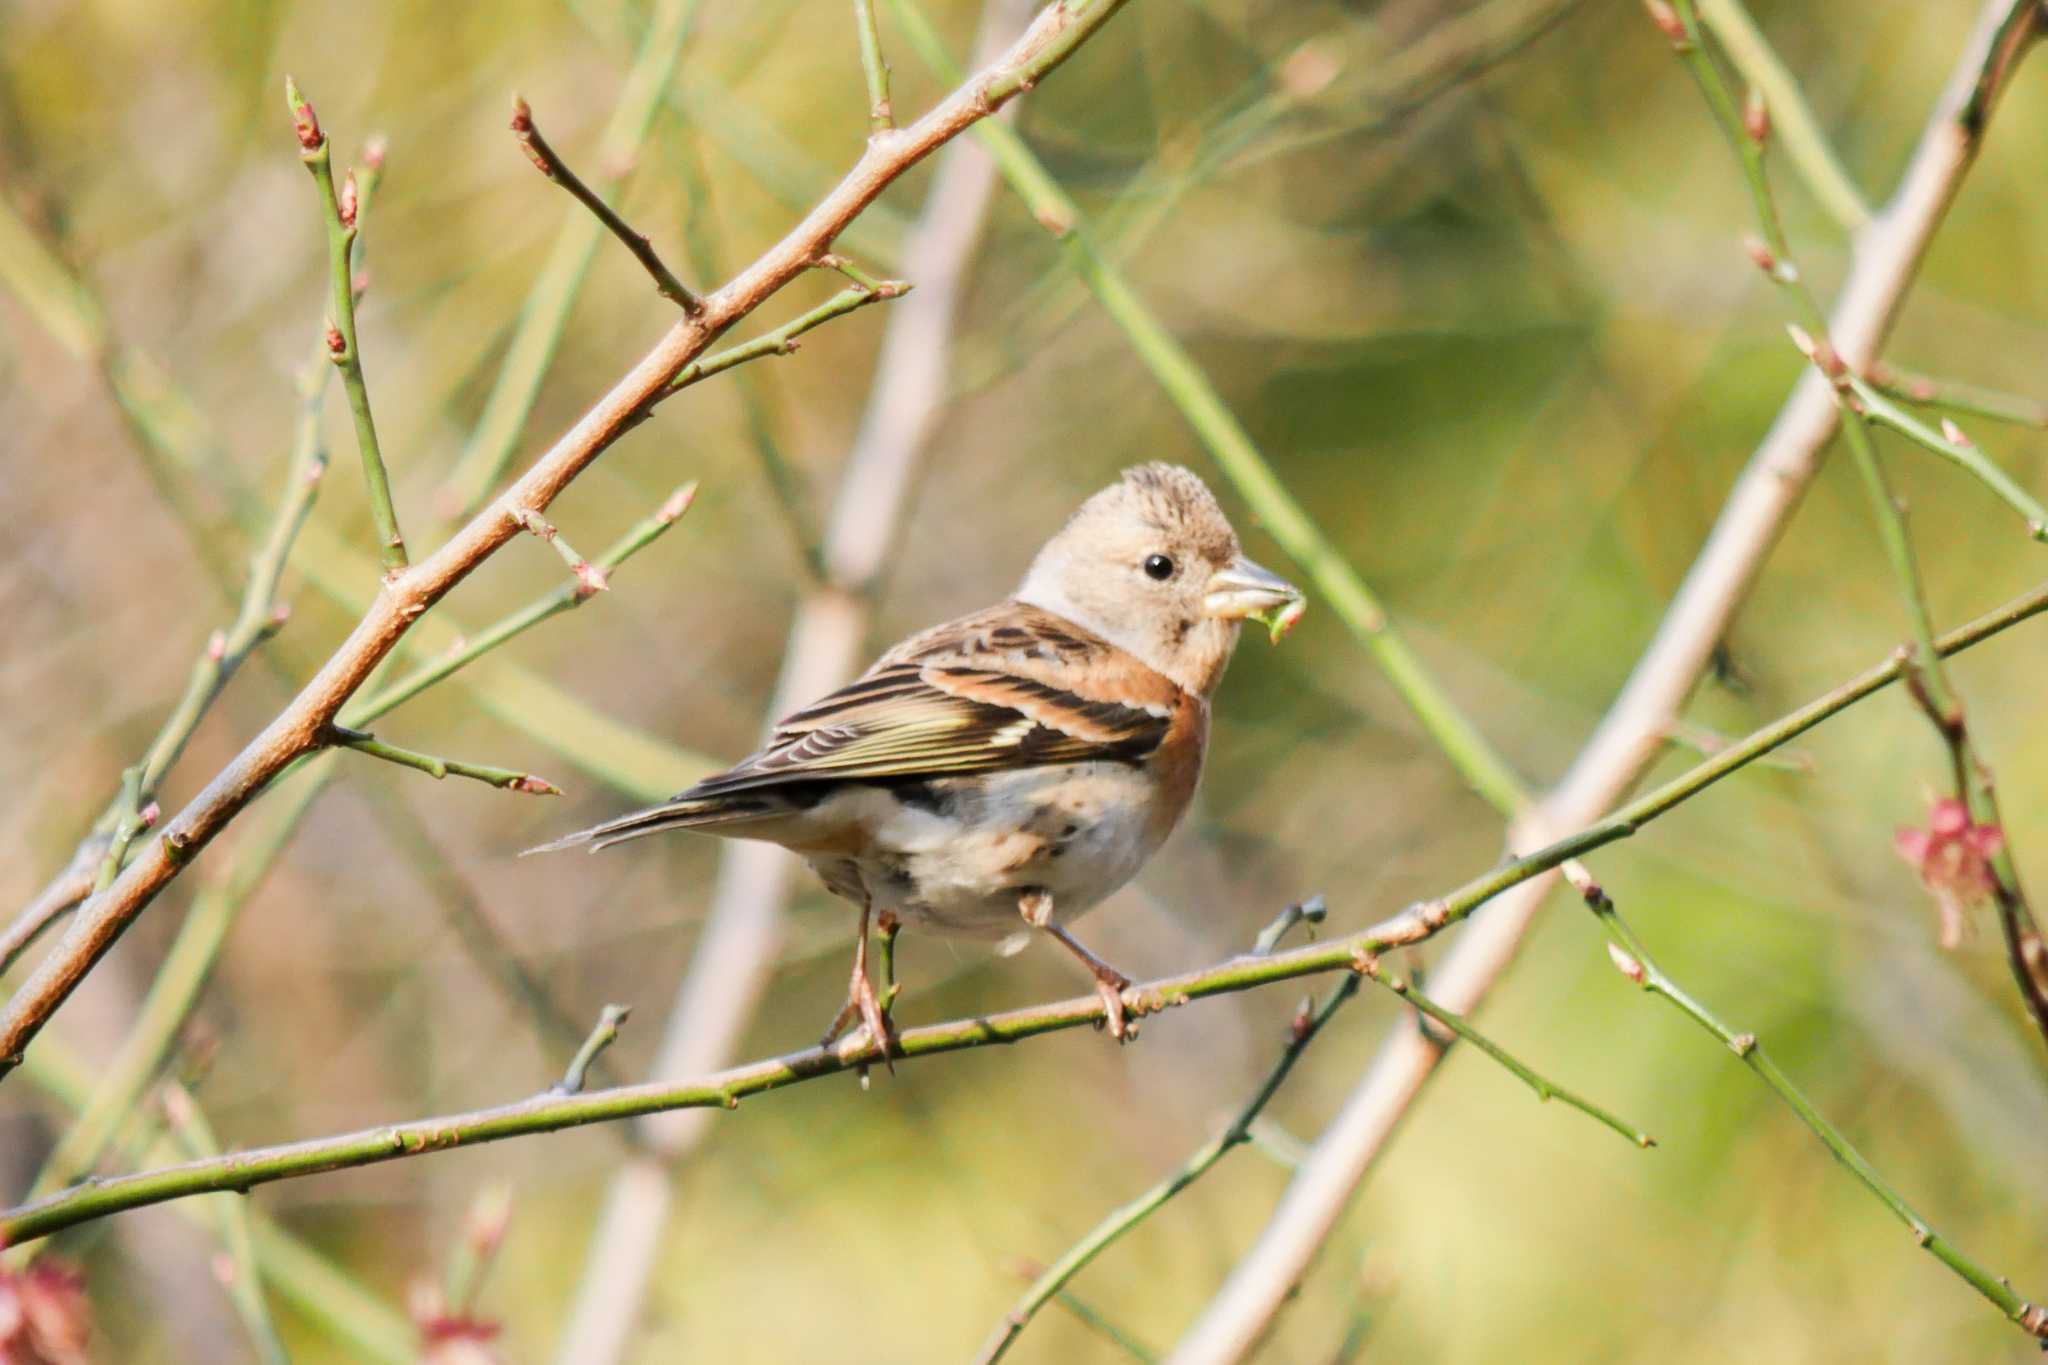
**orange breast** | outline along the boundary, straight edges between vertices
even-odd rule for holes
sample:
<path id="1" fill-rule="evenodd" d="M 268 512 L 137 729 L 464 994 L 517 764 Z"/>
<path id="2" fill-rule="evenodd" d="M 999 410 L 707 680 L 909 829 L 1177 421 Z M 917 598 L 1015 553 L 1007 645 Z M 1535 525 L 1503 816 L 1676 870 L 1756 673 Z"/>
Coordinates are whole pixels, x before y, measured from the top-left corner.
<path id="1" fill-rule="evenodd" d="M 1205 754 L 1209 717 L 1207 700 L 1194 694 L 1181 691 L 1165 738 L 1146 764 L 1156 783 L 1156 795 L 1151 812 L 1155 844 L 1165 839 L 1186 811 L 1198 786 Z"/>

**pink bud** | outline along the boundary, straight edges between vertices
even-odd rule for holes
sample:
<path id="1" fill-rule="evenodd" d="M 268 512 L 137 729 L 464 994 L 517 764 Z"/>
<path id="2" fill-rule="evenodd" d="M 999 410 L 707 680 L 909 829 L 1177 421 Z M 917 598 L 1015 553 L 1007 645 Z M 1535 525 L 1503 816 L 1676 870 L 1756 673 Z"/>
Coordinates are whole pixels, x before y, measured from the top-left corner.
<path id="1" fill-rule="evenodd" d="M 1618 971 L 1632 982 L 1642 986 L 1646 980 L 1646 972 L 1641 962 L 1617 945 L 1610 943 L 1607 949 L 1611 961 Z"/>
<path id="2" fill-rule="evenodd" d="M 542 795 L 562 795 L 561 789 L 544 779 L 532 774 L 527 774 L 520 777 L 510 784 L 510 789 L 527 794 Z"/>
<path id="3" fill-rule="evenodd" d="M 362 153 L 362 160 L 366 169 L 373 174 L 380 173 L 384 166 L 388 148 L 388 141 L 383 135 L 374 135 L 366 141 Z"/>
<path id="4" fill-rule="evenodd" d="M 325 334 L 325 344 L 331 356 L 338 358 L 346 353 L 346 343 L 345 339 L 336 326 L 330 322 L 327 326 Z"/>
<path id="5" fill-rule="evenodd" d="M 1942 418 L 1941 431 L 1945 438 L 1955 445 L 1963 447 L 1972 447 L 1974 443 L 1970 439 L 1952 419 Z"/>
<path id="6" fill-rule="evenodd" d="M 1670 41 L 1677 45 L 1685 45 L 1689 40 L 1684 23 L 1674 8 L 1665 0 L 1644 0 L 1645 8 L 1651 19 Z"/>
<path id="7" fill-rule="evenodd" d="M 1778 264 L 1777 259 L 1766 242 L 1754 235 L 1746 235 L 1743 240 L 1743 248 L 1754 264 L 1766 274 L 1774 274 Z"/>
<path id="8" fill-rule="evenodd" d="M 1752 142 L 1760 146 L 1768 139 L 1771 123 L 1768 107 L 1760 91 L 1753 87 L 1747 92 L 1743 108 L 1743 126 L 1746 134 Z"/>
<path id="9" fill-rule="evenodd" d="M 577 595 L 579 599 L 585 599 L 598 592 L 609 590 L 609 585 L 607 577 L 603 569 L 587 561 L 579 561 L 572 570 L 578 584 Z"/>
<path id="10" fill-rule="evenodd" d="M 161 808 L 159 802 L 151 801 L 138 812 L 138 819 L 141 827 L 145 829 L 153 827 L 161 817 Z"/>
<path id="11" fill-rule="evenodd" d="M 353 228 L 356 222 L 359 204 L 359 193 L 355 174 L 352 170 L 346 174 L 339 194 L 337 207 L 340 221 L 344 228 Z"/>
<path id="12" fill-rule="evenodd" d="M 313 108 L 299 91 L 291 76 L 286 77 L 286 97 L 293 119 L 295 133 L 303 151 L 310 152 L 318 150 L 324 143 L 324 136 Z"/>
<path id="13" fill-rule="evenodd" d="M 212 662 L 218 663 L 225 657 L 227 643 L 225 633 L 217 628 L 209 637 L 206 649 L 206 656 Z"/>
<path id="14" fill-rule="evenodd" d="M 698 492 L 698 483 L 692 482 L 677 489 L 656 512 L 655 519 L 663 525 L 671 524 L 682 517 L 692 507 Z"/>

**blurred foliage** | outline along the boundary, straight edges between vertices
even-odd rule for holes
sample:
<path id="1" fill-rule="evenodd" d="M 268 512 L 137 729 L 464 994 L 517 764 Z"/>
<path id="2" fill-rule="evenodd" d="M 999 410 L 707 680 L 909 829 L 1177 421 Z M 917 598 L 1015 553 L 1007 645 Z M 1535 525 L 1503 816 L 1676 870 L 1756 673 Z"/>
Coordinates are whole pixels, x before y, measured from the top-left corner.
<path id="1" fill-rule="evenodd" d="M 1749 209 L 1694 89 L 1634 4 L 1583 4 L 1476 69 L 1423 80 L 1412 57 L 1456 22 L 1559 10 L 1536 1 L 1141 0 L 1023 104 L 1020 128 L 1112 237 L 1137 282 L 1489 735 L 1535 780 L 1556 776 L 1616 688 L 1801 364 L 1739 243 Z M 468 5 L 18 0 L 0 9 L 0 186 L 103 294 L 113 330 L 188 388 L 245 479 L 270 488 L 288 447 L 295 368 L 322 316 L 320 230 L 276 92 L 291 69 L 345 153 L 378 129 L 393 149 L 370 237 L 363 352 L 410 538 L 430 544 L 428 496 L 456 457 L 567 201 L 532 172 L 503 128 L 515 87 L 571 159 L 592 145 L 628 61 L 639 14 L 606 0 Z M 1473 1055 L 1455 1055 L 1413 1114 L 1269 1349 L 1272 1360 L 1324 1359 L 1363 1320 L 1366 1356 L 1438 1360 L 2021 1359 L 2025 1344 L 1907 1238 L 1722 1049 L 1615 977 L 1590 923 L 1560 904 L 1481 1017 L 1504 1044 L 1658 1135 L 1640 1155 Z M 1272 990 L 1152 1020 L 1132 1049 L 1076 1034 L 751 1102 L 688 1164 L 637 1360 L 962 1359 L 1017 1293 L 1019 1260 L 1045 1261 L 1209 1135 L 1270 1064 L 1296 997 Z M 227 1144 L 277 1140 L 529 1094 L 560 1073 L 564 1049 L 466 950 L 446 896 L 465 892 L 573 1019 L 620 999 L 643 1004 L 607 1064 L 637 1075 L 691 946 L 716 849 L 682 838 L 605 857 L 514 864 L 511 852 L 624 804 L 587 781 L 548 804 L 363 763 L 345 770 L 244 919 L 193 1031 L 214 1054 L 197 1094 Z M 1812 736 L 1813 773 L 1749 771 L 1597 860 L 1603 879 L 1680 981 L 1771 1045 L 1820 1106 L 1962 1247 L 2039 1293 L 2048 1067 L 2016 1008 L 1992 924 L 1954 955 L 1936 950 L 1932 909 L 1889 843 L 1944 778 L 1937 743 L 1903 698 L 1887 694 Z M 0 496 L 10 532 L 0 559 L 0 772 L 10 908 L 57 866 L 158 719 L 223 604 L 93 376 L 0 295 Z M 1322 889 L 1340 926 L 1363 923 L 1493 862 L 1501 837 L 1332 620 L 1313 613 L 1281 650 L 1251 640 L 1223 688 L 1209 779 L 1187 830 L 1089 929 L 1108 958 L 1158 972 L 1236 951 L 1283 901 Z M 884 589 L 875 643 L 1002 594 L 1068 507 L 1134 460 L 1202 458 L 1119 334 L 1070 287 L 1046 231 L 1000 196 L 966 296 L 950 405 Z M 550 515 L 577 544 L 600 545 L 688 476 L 704 480 L 699 508 L 596 603 L 518 643 L 516 660 L 611 714 L 711 755 L 750 748 L 804 573 L 734 384 L 713 382 L 666 407 L 577 483 Z M 749 260 L 855 157 L 867 129 L 850 9 L 831 0 L 706 4 L 623 203 L 678 264 L 680 222 L 696 210 L 725 269 Z M 502 1318 L 507 1359 L 547 1359 L 621 1132 L 591 1131 L 268 1188 L 261 1205 L 400 1304 L 487 1182 L 510 1181 L 518 1207 L 481 1311 Z M 2037 390 L 2048 315 L 2048 97 L 2038 64 L 2022 74 L 1912 296 L 1889 355 L 1917 370 Z M 1852 470 L 1829 467 L 1790 527 L 1690 718 L 1740 733 L 1884 654 L 1905 631 Z M 1964 6 L 1815 0 L 1754 7 L 1867 192 L 1882 198 L 1964 36 Z M 150 1210 L 78 1237 L 111 1360 L 232 1359 L 245 1353 L 203 1226 Z M 1136 1340 L 1169 1344 L 1260 1226 L 1287 1174 L 1247 1151 L 1106 1256 L 1076 1289 Z M 1947 466 L 1886 439 L 1942 621 L 2031 586 L 2041 563 L 2002 508 Z M 2001 786 L 2023 875 L 2048 887 L 2048 714 L 2037 703 L 2044 644 L 2030 625 L 1962 659 L 1955 672 Z M 772 436 L 821 507 L 859 413 L 886 306 L 836 322 L 755 374 Z M 528 431 L 528 451 L 565 426 L 666 323 L 644 276 L 605 242 Z M 1070 963 L 906 941 L 908 1022 L 1073 992 Z M 801 1044 L 837 994 L 848 916 L 814 891 L 748 1050 Z M 111 1053 L 191 887 L 145 918 L 58 1022 L 88 1057 Z M 1372 997 L 1316 1044 L 1271 1115 L 1311 1136 L 1399 1015 Z M 561 773 L 537 743 L 444 688 L 384 722 L 393 741 Z M 165 800 L 186 797 L 283 698 L 275 673 L 250 669 L 198 735 Z M 552 554 L 515 543 L 450 604 L 480 622 L 559 582 Z M 0 1108 L 0 1172 L 21 1189 L 62 1117 L 17 1081 Z M 925 172 L 894 188 L 848 243 L 876 268 L 918 277 L 895 253 Z M 1791 232 L 1823 293 L 1846 251 L 1804 189 L 1780 175 Z M 302 677 L 349 623 L 310 591 L 274 649 Z M 1045 1314 L 1015 1359 L 1118 1359 L 1067 1314 Z M 352 458 L 338 463 L 316 517 L 369 544 Z M 2043 486 L 2041 437 L 1980 427 L 1974 433 L 2030 488 Z M 915 111 L 938 93 L 913 58 L 895 55 L 897 108 Z M 298 1360 L 347 1358 L 305 1318 L 281 1314 Z M 454 875 L 421 866 L 392 820 L 425 830 Z M 952 0 L 934 9 L 962 51 L 977 9 Z M 811 280 L 771 307 L 767 326 L 830 291 Z"/>

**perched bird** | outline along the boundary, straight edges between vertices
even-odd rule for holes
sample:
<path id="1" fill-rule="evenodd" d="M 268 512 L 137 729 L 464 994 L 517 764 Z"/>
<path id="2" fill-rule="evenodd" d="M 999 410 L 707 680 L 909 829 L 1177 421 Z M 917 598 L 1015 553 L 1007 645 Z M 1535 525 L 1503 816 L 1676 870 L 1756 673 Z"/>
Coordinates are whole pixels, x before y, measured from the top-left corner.
<path id="1" fill-rule="evenodd" d="M 1162 844 L 1191 803 L 1206 749 L 1210 702 L 1246 617 L 1286 608 L 1298 615 L 1300 592 L 1244 557 L 1228 519 L 1201 479 L 1185 469 L 1155 462 L 1127 470 L 1119 482 L 1091 497 L 1038 553 L 1012 599 L 921 632 L 890 649 L 857 680 L 779 722 L 762 750 L 670 799 L 530 851 L 612 844 L 675 828 L 778 843 L 804 857 L 832 892 L 860 907 L 860 927 L 847 999 L 825 1040 L 859 1018 L 885 1059 L 892 1045 L 885 1007 L 866 971 L 870 916 L 878 911 L 885 934 L 901 922 L 951 935 L 1000 939 L 1027 925 L 1056 939 L 1093 973 L 1112 1035 L 1125 1037 L 1124 976 L 1073 938 L 1065 925 L 1124 885 Z"/>

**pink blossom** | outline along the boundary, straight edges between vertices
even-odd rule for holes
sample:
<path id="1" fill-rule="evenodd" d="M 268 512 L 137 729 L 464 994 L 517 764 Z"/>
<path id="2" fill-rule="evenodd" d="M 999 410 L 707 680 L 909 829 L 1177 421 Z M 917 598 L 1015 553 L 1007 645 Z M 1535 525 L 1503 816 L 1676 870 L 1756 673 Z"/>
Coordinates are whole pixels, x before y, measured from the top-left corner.
<path id="1" fill-rule="evenodd" d="M 1947 950 L 1959 946 L 1968 928 L 1964 909 L 1989 897 L 1997 884 L 1990 860 L 2003 849 L 2003 832 L 1999 826 L 1973 824 L 1966 805 L 1956 798 L 1942 798 L 1931 806 L 1926 827 L 1902 827 L 1894 835 L 1894 847 L 1901 857 L 1918 871 L 1921 881 L 1937 902 L 1940 917 L 1939 944 Z"/>

